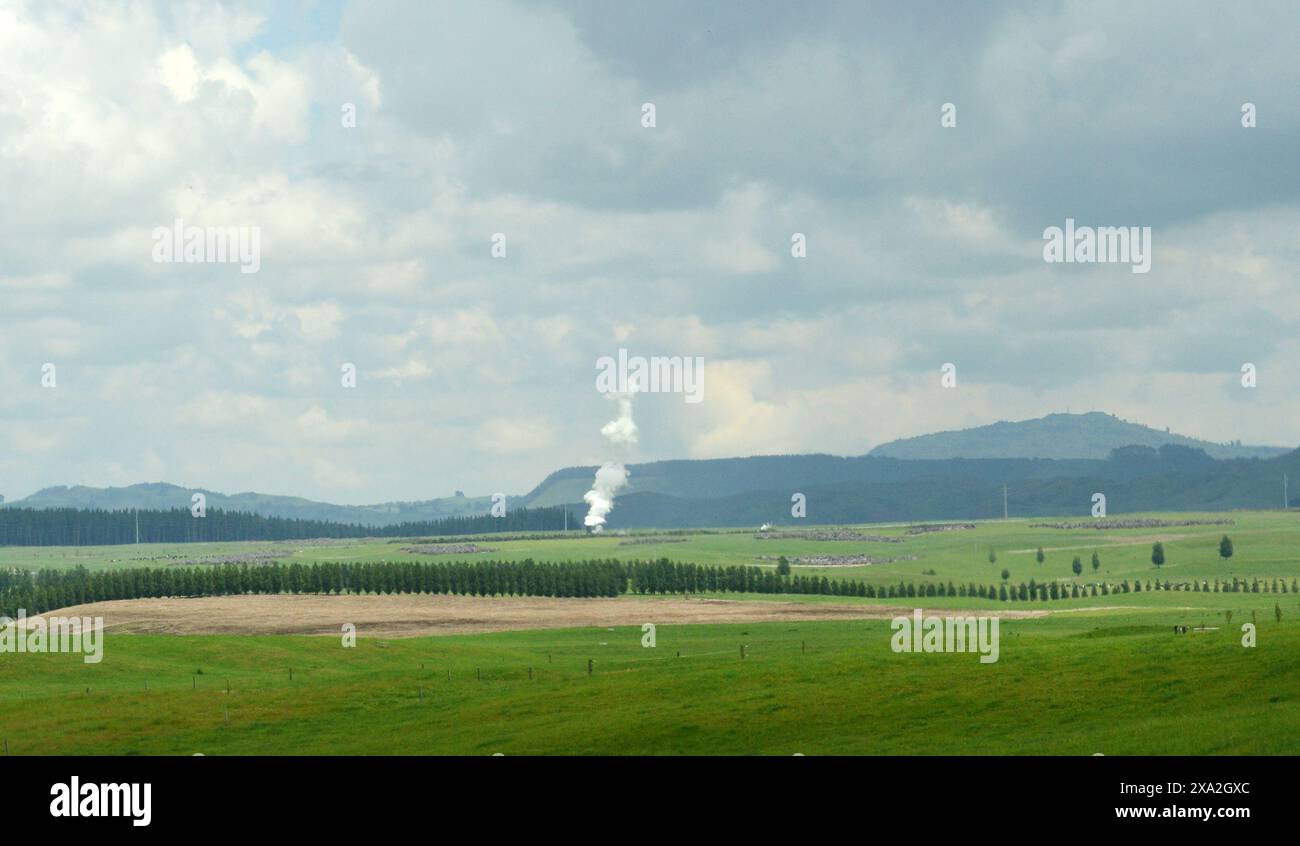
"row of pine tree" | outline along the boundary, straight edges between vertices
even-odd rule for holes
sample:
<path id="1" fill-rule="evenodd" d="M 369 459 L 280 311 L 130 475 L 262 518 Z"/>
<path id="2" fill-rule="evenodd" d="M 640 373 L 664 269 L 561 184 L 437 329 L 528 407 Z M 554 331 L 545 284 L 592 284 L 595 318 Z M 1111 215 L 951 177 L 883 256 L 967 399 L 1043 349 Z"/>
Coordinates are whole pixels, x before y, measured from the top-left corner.
<path id="1" fill-rule="evenodd" d="M 0 570 L 0 613 L 12 617 L 21 609 L 30 614 L 91 602 L 122 599 L 260 594 L 377 594 L 410 593 L 488 596 L 612 597 L 631 592 L 638 595 L 715 593 L 808 594 L 885 598 L 969 597 L 1002 601 L 1044 601 L 1156 590 L 1298 593 L 1298 581 L 1243 579 L 1185 582 L 1059 583 L 954 584 L 950 581 L 877 585 L 855 580 L 777 573 L 772 567 L 699 565 L 660 559 L 656 561 L 625 563 L 613 559 L 549 563 L 532 561 L 422 562 L 337 562 L 246 564 L 125 568 L 92 572 L 81 567 L 65 570 Z"/>

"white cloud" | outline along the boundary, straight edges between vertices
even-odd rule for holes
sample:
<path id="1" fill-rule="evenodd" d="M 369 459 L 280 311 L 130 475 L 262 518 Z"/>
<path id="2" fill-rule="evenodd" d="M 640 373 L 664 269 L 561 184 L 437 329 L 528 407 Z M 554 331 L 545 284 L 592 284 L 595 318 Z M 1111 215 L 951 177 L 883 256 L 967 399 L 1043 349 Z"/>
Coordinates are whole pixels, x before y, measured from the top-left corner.
<path id="1" fill-rule="evenodd" d="M 1106 26 L 1092 5 L 998 15 L 961 31 L 949 52 L 921 65 L 907 27 L 859 26 L 842 13 L 766 27 L 758 15 L 670 56 L 619 9 L 415 2 L 380 15 L 349 5 L 334 35 L 307 42 L 244 3 L 73 7 L 25 2 L 0 8 L 0 340 L 0 406 L 6 411 L 8 496 L 71 480 L 112 484 L 167 473 L 214 488 L 268 490 L 352 501 L 419 498 L 465 489 L 524 491 L 557 466 L 591 458 L 608 410 L 592 389 L 594 359 L 624 345 L 637 354 L 705 356 L 705 402 L 645 402 L 642 459 L 816 450 L 857 453 L 892 437 L 1071 408 L 1099 408 L 1211 438 L 1290 443 L 1300 395 L 1291 373 L 1300 303 L 1300 199 L 1285 143 L 1300 117 L 1281 106 L 1300 80 L 1286 25 L 1202 9 L 1166 32 L 1167 6 L 1119 7 L 1128 28 Z M 1154 226 L 1156 264 L 1141 280 L 1119 268 L 1043 265 L 1037 240 L 1044 226 L 1117 208 L 1133 218 L 1090 222 Z M 250 277 L 229 266 L 153 264 L 150 231 L 181 216 L 191 224 L 260 227 L 262 269 Z M 1260 366 L 1260 386 L 1249 400 L 1224 388 L 1244 360 Z M 57 404 L 34 389 L 42 361 L 60 364 Z M 1247 98 L 1262 104 L 1259 133 L 1244 136 L 1235 109 Z M 961 389 L 939 393 L 938 365 L 957 362 Z M 937 104 L 958 103 L 958 129 L 939 128 Z M 639 105 L 656 101 L 660 126 L 641 129 Z M 508 258 L 489 257 L 491 233 L 508 234 Z M 791 233 L 808 235 L 808 258 L 790 257 Z M 341 363 L 358 366 L 358 388 L 340 388 Z M 342 103 L 358 106 L 357 127 L 340 125 Z"/>
<path id="2" fill-rule="evenodd" d="M 487 420 L 475 430 L 472 441 L 478 450 L 489 455 L 506 456 L 541 453 L 554 447 L 556 440 L 556 431 L 548 420 L 532 418 L 511 419 L 498 417 Z"/>

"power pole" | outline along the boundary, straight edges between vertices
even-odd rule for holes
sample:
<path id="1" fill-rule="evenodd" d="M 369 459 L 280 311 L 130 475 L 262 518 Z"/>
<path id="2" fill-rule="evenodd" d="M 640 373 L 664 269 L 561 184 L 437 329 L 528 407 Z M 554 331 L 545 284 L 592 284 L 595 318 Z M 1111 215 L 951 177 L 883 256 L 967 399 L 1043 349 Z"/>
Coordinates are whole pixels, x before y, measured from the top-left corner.
<path id="1" fill-rule="evenodd" d="M 140 542 L 139 532 L 138 509 L 136 509 L 135 514 L 135 543 L 138 545 Z"/>
<path id="2" fill-rule="evenodd" d="M 1004 511 L 1004 520 L 1008 519 L 1007 492 L 1007 487 L 1005 484 L 1003 487 Z"/>
<path id="3" fill-rule="evenodd" d="M 1288 510 L 1289 506 L 1288 483 L 1287 474 L 1284 473 L 1283 481 L 1284 493 L 1283 511 Z"/>

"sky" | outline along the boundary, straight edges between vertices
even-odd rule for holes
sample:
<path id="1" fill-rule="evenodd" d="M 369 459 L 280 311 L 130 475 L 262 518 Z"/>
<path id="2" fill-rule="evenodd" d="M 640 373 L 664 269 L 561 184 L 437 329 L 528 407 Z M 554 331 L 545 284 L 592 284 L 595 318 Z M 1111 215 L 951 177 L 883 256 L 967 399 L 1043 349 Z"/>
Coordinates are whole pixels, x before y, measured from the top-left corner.
<path id="1" fill-rule="evenodd" d="M 893 438 L 1067 411 L 1096 411 L 1210 440 L 1296 446 L 1300 404 L 1300 50 L 1300 4 L 1076 3 L 498 2 L 0 2 L 0 490 L 10 501 L 50 485 L 121 485 L 153 481 L 355 503 L 528 491 L 553 469 L 611 459 L 601 428 L 617 411 L 595 385 L 600 356 L 685 356 L 703 359 L 702 401 L 673 392 L 636 396 L 636 461 L 807 452 L 859 455 Z M 1085 227 L 1150 227 L 1151 265 L 1045 262 L 1044 231 L 1070 218 Z M 234 227 L 259 234 L 257 272 L 226 261 L 157 261 L 158 232 L 177 221 L 202 229 Z M 1256 387 L 1242 386 L 1242 364 L 1255 365 Z M 955 366 L 956 385 L 942 385 L 942 365 Z"/>

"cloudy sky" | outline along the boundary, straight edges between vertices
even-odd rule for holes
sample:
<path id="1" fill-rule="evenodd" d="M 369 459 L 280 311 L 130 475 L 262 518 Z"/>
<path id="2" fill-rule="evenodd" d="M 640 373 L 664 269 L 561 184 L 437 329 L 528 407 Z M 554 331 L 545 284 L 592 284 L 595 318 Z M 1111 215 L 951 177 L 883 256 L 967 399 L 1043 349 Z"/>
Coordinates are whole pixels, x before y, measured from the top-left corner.
<path id="1" fill-rule="evenodd" d="M 165 481 L 232 492 L 254 490 L 351 503 L 528 490 L 553 468 L 607 458 L 599 431 L 615 410 L 595 389 L 596 357 L 617 353 L 704 357 L 704 402 L 666 393 L 637 397 L 638 460 L 817 451 L 856 455 L 895 437 L 1055 412 L 1095 410 L 1217 441 L 1296 445 L 1300 402 L 1300 64 L 1300 7 L 1293 3 L 956 3 L 506 2 L 62 3 L 0 1 L 0 491 L 11 500 L 48 485 Z M 1151 226 L 1155 260 L 1145 276 L 1118 264 L 1045 264 L 1042 231 L 1070 217 L 1087 226 Z M 153 261 L 154 230 L 178 219 L 199 227 L 258 227 L 261 268 Z M 1258 388 L 1240 387 L 1242 363 L 1257 365 Z M 944 362 L 957 365 L 957 388 L 939 386 Z M 792 233 L 807 235 L 807 257 L 791 256 Z M 341 386 L 342 364 L 356 365 L 357 387 Z M 1242 104 L 1255 104 L 1257 127 L 1242 127 Z M 955 105 L 956 127 L 941 126 L 942 104 Z M 506 235 L 506 257 L 492 257 L 493 234 Z M 642 126 L 643 103 L 655 104 L 655 127 Z M 55 364 L 56 387 L 42 387 L 44 364 Z"/>

